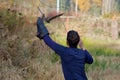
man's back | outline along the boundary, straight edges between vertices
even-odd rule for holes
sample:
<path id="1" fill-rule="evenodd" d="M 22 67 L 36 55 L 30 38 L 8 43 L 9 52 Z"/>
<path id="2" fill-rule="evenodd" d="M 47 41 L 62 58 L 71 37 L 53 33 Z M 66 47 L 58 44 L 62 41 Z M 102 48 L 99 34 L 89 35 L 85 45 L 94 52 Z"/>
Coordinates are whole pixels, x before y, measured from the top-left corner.
<path id="1" fill-rule="evenodd" d="M 85 64 L 86 63 L 87 63 L 91 64 L 93 61 L 92 57 L 89 54 L 87 50 L 83 50 L 75 48 L 68 48 L 60 45 L 51 40 L 52 39 L 48 36 L 45 36 L 44 39 L 45 43 L 50 47 L 59 55 L 61 59 L 62 67 L 65 79 L 66 80 L 87 80 L 87 79 L 84 68 Z"/>
<path id="2" fill-rule="evenodd" d="M 61 60 L 64 74 L 65 78 L 65 80 L 87 80 L 87 79 L 84 68 L 85 68 L 86 59 L 86 55 L 87 51 L 80 50 L 80 49 L 73 48 L 70 48 L 66 49 L 68 53 L 65 53 L 69 55 L 65 57 L 61 57 Z M 90 60 L 91 62 L 93 61 L 91 60 Z"/>
<path id="3" fill-rule="evenodd" d="M 62 67 L 65 79 L 66 80 L 87 80 L 87 77 L 86 77 L 84 69 L 85 63 L 91 64 L 93 62 L 93 58 L 92 57 L 87 50 L 84 49 L 82 41 L 81 42 L 80 37 L 78 33 L 79 32 L 77 32 L 73 30 L 69 31 L 67 34 L 67 40 L 66 38 L 67 42 L 68 48 L 56 43 L 49 37 L 49 33 L 47 29 L 44 25 L 42 18 L 39 17 L 37 21 L 37 36 L 39 39 L 43 39 L 46 44 L 52 49 L 61 57 Z M 81 49 L 82 50 L 78 49 L 77 48 L 77 47 L 78 43 L 79 45 Z"/>

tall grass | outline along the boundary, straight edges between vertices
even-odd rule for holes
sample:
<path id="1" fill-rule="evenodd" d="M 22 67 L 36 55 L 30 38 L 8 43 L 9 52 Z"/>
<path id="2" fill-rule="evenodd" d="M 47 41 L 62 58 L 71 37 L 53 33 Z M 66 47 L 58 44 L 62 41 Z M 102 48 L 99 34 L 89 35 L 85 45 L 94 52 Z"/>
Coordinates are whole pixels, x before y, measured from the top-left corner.
<path id="1" fill-rule="evenodd" d="M 63 78 L 60 61 L 59 56 L 54 53 L 49 47 L 47 47 L 43 41 L 36 38 L 35 33 L 36 35 L 36 25 L 25 23 L 27 22 L 16 15 L 18 13 L 12 13 L 11 11 L 9 15 L 7 15 L 7 11 L 2 9 L 0 12 L 1 16 L 2 14 L 2 18 L 0 18 L 0 59 L 1 63 L 0 64 L 0 80 L 63 80 Z M 119 46 L 115 44 L 115 41 L 109 40 L 92 39 L 84 37 L 80 37 L 83 41 L 85 47 L 90 53 L 93 57 L 94 61 L 92 65 L 86 65 L 86 66 L 85 70 L 89 79 L 90 80 L 119 80 L 120 78 L 120 71 L 119 73 L 120 67 L 120 50 L 113 47 L 113 45 L 119 47 Z M 53 23 L 49 24 L 45 24 L 48 25 L 48 30 L 50 30 L 50 35 L 54 41 L 65 46 L 66 46 L 66 33 L 64 29 L 63 24 L 56 24 Z M 75 28 L 78 29 L 79 27 Z"/>
<path id="2" fill-rule="evenodd" d="M 84 39 L 85 46 L 91 54 L 93 56 L 94 60 L 94 61 L 92 65 L 86 65 L 86 69 L 88 76 L 91 80 L 119 80 L 119 76 L 118 75 L 120 74 L 119 72 L 120 66 L 120 62 L 118 62 L 120 59 L 120 50 L 113 48 L 115 47 L 111 45 L 115 44 L 113 39 L 113 41 L 111 40 L 112 41 L 103 40 L 98 40 Z M 115 46 L 119 47 L 118 45 Z M 112 73 L 113 71 L 113 75 Z"/>
<path id="3" fill-rule="evenodd" d="M 119 73 L 120 67 L 120 61 L 119 63 L 120 57 L 120 50 L 119 50 L 115 48 L 114 49 L 115 44 L 113 47 L 112 45 L 116 43 L 115 42 L 117 41 L 111 40 L 107 41 L 109 40 L 92 39 L 88 38 L 84 37 L 84 38 L 82 37 L 84 44 L 85 48 L 89 51 L 92 56 L 93 56 L 94 60 L 93 64 L 91 65 L 86 64 L 85 69 L 86 72 L 89 79 L 90 80 L 119 80 L 120 76 L 119 78 L 120 72 Z M 61 35 L 61 39 L 60 36 L 57 40 L 57 42 L 65 46 L 66 44 L 66 38 L 62 36 Z M 117 46 L 120 47 L 117 45 L 115 46 Z"/>

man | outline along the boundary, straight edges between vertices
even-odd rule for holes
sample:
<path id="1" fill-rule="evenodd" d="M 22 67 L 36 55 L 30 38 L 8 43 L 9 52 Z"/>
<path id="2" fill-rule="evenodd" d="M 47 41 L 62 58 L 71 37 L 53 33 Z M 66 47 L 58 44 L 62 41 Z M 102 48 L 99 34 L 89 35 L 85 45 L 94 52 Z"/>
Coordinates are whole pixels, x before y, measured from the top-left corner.
<path id="1" fill-rule="evenodd" d="M 82 41 L 81 41 L 79 36 L 77 32 L 73 30 L 69 31 L 67 34 L 67 43 L 68 47 L 63 47 L 65 46 L 60 45 L 55 42 L 49 37 L 49 33 L 43 22 L 41 18 L 39 17 L 37 21 L 37 37 L 44 40 L 45 43 L 59 55 L 61 60 L 62 66 L 63 71 L 65 80 L 87 80 L 87 79 L 84 68 L 85 68 L 85 63 L 91 64 L 92 62 L 93 64 L 93 59 L 92 57 L 87 50 L 86 51 L 83 47 Z M 78 49 L 77 47 L 78 43 L 81 49 Z"/>

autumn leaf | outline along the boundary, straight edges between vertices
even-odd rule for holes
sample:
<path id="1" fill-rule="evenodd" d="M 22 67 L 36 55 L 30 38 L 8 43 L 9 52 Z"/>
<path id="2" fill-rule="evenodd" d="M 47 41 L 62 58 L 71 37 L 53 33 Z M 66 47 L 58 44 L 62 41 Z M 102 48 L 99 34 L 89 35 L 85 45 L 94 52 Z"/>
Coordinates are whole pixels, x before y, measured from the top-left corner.
<path id="1" fill-rule="evenodd" d="M 90 0 L 78 0 L 78 6 L 82 12 L 87 12 L 90 8 Z"/>

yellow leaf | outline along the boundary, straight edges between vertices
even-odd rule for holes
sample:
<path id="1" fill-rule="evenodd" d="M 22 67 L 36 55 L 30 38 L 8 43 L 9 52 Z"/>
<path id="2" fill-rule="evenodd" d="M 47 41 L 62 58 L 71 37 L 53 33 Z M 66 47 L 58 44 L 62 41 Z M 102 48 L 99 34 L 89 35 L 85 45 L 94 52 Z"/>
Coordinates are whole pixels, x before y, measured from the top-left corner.
<path id="1" fill-rule="evenodd" d="M 84 12 L 88 11 L 90 8 L 90 0 L 78 0 L 78 5 L 81 11 Z"/>

